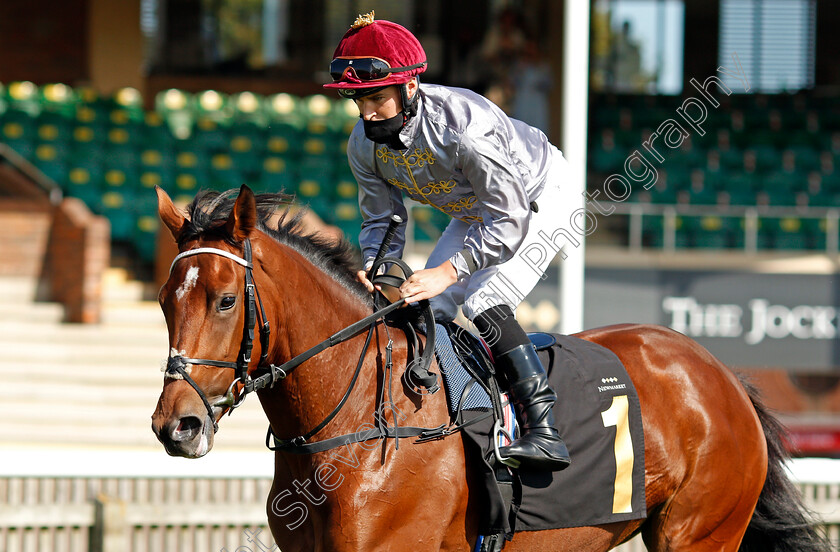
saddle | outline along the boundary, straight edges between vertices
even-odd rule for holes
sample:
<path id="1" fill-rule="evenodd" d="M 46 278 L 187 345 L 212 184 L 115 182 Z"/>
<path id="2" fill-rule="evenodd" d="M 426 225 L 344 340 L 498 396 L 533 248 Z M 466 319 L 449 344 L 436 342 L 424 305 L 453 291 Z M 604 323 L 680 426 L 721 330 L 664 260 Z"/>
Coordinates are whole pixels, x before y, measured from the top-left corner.
<path id="1" fill-rule="evenodd" d="M 559 472 L 532 472 L 510 468 L 499 461 L 498 448 L 516 437 L 515 417 L 505 395 L 496 386 L 492 362 L 487 348 L 479 338 L 456 324 L 437 324 L 435 330 L 435 349 L 451 414 L 464 439 L 470 468 L 477 470 L 483 509 L 477 551 L 497 551 L 517 532 L 584 526 L 646 518 L 647 513 L 644 492 L 644 440 L 639 402 L 635 389 L 622 364 L 612 352 L 591 342 L 568 336 L 544 333 L 529 334 L 558 397 L 554 407 L 558 428 L 569 449 L 572 460 L 571 467 Z"/>

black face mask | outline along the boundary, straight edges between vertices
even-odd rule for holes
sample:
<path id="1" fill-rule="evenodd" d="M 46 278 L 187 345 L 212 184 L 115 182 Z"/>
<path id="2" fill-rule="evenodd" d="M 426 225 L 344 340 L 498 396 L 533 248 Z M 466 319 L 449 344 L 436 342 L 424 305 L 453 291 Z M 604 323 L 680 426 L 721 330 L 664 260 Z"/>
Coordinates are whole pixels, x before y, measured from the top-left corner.
<path id="1" fill-rule="evenodd" d="M 376 121 L 363 120 L 363 124 L 366 137 L 372 141 L 379 144 L 386 144 L 396 149 L 404 149 L 405 146 L 399 141 L 399 134 L 406 122 L 406 116 L 401 112 L 392 118 Z"/>

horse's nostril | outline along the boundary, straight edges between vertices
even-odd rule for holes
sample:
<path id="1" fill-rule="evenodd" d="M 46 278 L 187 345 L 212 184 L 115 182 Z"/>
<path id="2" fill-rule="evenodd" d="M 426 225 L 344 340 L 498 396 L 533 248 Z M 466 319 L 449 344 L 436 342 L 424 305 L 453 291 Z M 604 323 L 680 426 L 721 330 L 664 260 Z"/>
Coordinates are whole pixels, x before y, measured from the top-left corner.
<path id="1" fill-rule="evenodd" d="M 189 416 L 180 419 L 175 427 L 171 430 L 170 434 L 173 441 L 187 441 L 192 439 L 200 433 L 202 429 L 202 421 L 198 418 L 193 416 Z"/>

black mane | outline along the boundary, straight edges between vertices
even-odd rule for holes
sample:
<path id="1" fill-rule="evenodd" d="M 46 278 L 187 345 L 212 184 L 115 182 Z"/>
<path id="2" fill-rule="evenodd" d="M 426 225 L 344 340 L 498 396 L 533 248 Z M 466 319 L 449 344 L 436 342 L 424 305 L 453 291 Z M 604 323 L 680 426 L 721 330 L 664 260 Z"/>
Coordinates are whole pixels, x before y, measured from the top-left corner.
<path id="1" fill-rule="evenodd" d="M 290 210 L 294 197 L 283 193 L 275 194 L 255 194 L 258 219 L 258 228 L 277 241 L 295 249 L 316 266 L 337 280 L 350 290 L 367 299 L 369 296 L 362 285 L 356 280 L 356 271 L 360 269 L 360 262 L 351 244 L 345 239 L 336 242 L 313 235 L 305 234 L 302 227 L 302 219 L 306 211 L 302 209 L 292 216 Z M 202 236 L 222 239 L 233 246 L 240 246 L 227 231 L 225 225 L 235 203 L 239 190 L 234 189 L 222 193 L 214 191 L 200 191 L 187 208 L 188 219 L 179 236 L 179 245 Z M 283 208 L 276 227 L 269 226 L 268 223 L 276 211 Z"/>

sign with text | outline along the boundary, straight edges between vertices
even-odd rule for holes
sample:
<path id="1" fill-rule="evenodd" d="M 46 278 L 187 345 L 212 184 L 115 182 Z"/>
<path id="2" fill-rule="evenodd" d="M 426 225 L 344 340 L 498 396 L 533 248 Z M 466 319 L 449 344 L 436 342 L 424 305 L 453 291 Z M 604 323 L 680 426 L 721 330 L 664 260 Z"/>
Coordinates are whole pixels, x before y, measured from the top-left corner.
<path id="1" fill-rule="evenodd" d="M 832 275 L 764 274 L 728 271 L 690 271 L 587 268 L 585 289 L 585 324 L 587 328 L 625 322 L 655 323 L 668 326 L 698 341 L 729 366 L 783 368 L 813 372 L 840 370 L 840 343 L 838 337 L 840 306 L 840 278 Z"/>

